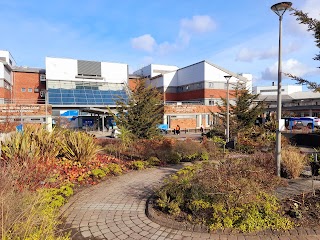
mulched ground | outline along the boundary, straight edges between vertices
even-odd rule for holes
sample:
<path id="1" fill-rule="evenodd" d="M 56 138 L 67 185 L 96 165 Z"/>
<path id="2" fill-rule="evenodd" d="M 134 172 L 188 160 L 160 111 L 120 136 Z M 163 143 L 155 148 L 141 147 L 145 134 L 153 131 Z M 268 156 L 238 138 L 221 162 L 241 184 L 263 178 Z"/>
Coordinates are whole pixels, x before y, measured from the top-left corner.
<path id="1" fill-rule="evenodd" d="M 320 190 L 316 190 L 314 195 L 313 193 L 301 194 L 291 198 L 282 201 L 283 208 L 286 215 L 294 222 L 299 226 L 304 227 L 311 227 L 316 226 L 320 224 Z"/>

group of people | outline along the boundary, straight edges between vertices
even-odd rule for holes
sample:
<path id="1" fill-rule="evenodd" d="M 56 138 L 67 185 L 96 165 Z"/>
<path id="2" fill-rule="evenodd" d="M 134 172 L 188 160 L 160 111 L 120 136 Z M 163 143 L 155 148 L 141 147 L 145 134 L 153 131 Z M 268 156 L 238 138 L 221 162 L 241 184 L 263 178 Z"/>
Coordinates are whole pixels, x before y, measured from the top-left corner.
<path id="1" fill-rule="evenodd" d="M 173 131 L 175 135 L 176 134 L 179 135 L 180 133 L 180 127 L 178 124 Z M 200 130 L 201 134 L 205 133 L 204 132 L 204 127 L 205 126 L 201 125 Z"/>

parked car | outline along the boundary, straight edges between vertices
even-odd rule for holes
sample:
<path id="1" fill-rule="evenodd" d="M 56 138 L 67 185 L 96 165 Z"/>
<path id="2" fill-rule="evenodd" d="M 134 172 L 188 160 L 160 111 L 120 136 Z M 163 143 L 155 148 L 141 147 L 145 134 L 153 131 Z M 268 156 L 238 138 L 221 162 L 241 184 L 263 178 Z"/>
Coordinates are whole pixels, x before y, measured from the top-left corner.
<path id="1" fill-rule="evenodd" d="M 320 128 L 320 118 L 314 117 L 291 117 L 287 118 L 283 118 L 285 119 L 285 125 L 287 129 L 301 129 L 305 127 L 307 127 L 311 129 L 312 127 L 316 128 Z"/>

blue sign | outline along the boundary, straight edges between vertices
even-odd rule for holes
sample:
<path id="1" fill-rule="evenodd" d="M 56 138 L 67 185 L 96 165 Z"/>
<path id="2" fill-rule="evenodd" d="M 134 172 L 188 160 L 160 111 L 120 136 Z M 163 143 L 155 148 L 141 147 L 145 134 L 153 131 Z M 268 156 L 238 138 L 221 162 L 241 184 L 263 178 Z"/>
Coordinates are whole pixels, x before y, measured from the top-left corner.
<path id="1" fill-rule="evenodd" d="M 23 126 L 24 125 L 20 124 L 16 126 L 16 131 L 18 132 L 22 132 L 23 130 Z"/>
<path id="2" fill-rule="evenodd" d="M 64 116 L 66 117 L 71 116 L 69 117 L 79 116 L 79 111 L 77 110 L 60 110 L 60 116 Z"/>

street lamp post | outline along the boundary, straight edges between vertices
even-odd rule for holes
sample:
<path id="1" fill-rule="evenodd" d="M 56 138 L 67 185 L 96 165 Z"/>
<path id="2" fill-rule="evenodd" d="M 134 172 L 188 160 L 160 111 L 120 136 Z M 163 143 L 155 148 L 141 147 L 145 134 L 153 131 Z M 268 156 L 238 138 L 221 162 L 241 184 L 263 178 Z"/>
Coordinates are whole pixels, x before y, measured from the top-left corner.
<path id="1" fill-rule="evenodd" d="M 212 119 L 211 125 L 213 128 L 214 116 L 214 109 L 213 108 L 214 104 L 213 97 L 215 96 L 211 95 L 210 96 L 211 101 L 210 106 L 211 104 Z"/>
<path id="2" fill-rule="evenodd" d="M 226 105 L 227 103 L 226 109 L 227 107 L 226 112 L 226 119 L 227 123 L 226 130 L 226 142 L 228 143 L 230 139 L 229 140 L 230 136 L 229 119 L 229 81 L 231 77 L 231 76 L 228 75 L 223 77 L 227 80 L 227 92 Z"/>
<path id="3" fill-rule="evenodd" d="M 292 2 L 279 2 L 281 3 L 274 4 L 271 8 L 271 10 L 275 12 L 279 17 L 279 42 L 278 63 L 278 79 L 277 100 L 277 117 L 278 127 L 276 131 L 276 172 L 277 176 L 280 176 L 281 160 L 281 133 L 280 128 L 281 112 L 282 102 L 281 95 L 282 65 L 281 61 L 282 45 L 282 21 L 283 15 L 286 11 L 288 9 L 292 6 Z"/>

